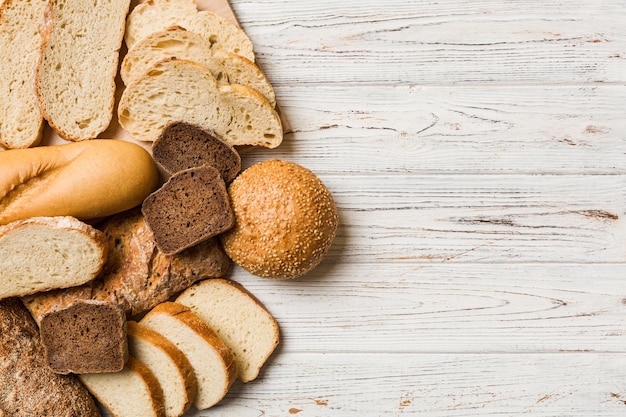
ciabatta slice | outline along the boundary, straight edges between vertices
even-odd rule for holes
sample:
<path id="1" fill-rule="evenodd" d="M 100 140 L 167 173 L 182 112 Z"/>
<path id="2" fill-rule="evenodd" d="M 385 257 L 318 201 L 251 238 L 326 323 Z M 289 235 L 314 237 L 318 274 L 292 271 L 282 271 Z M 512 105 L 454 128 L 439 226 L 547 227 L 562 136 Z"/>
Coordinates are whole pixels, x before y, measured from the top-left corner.
<path id="1" fill-rule="evenodd" d="M 161 334 L 177 346 L 187 357 L 192 366 L 197 379 L 197 394 L 195 402 L 196 408 L 200 410 L 206 409 L 216 404 L 225 396 L 236 377 L 236 366 L 230 350 L 207 324 L 188 308 L 180 304 L 171 302 L 165 302 L 157 306 L 145 315 L 139 323 Z"/>
<path id="2" fill-rule="evenodd" d="M 130 133 L 135 139 L 145 141 L 155 141 L 166 127 L 172 122 L 186 122 L 214 132 L 229 145 L 255 145 L 273 148 L 281 144 L 283 133 L 280 117 L 267 100 L 256 89 L 236 84 L 220 84 L 207 68 L 194 62 L 175 59 L 168 59 L 157 64 L 141 77 L 129 85 L 123 92 L 118 109 L 118 118 L 120 125 Z"/>
<path id="3" fill-rule="evenodd" d="M 279 328 L 275 319 L 258 300 L 241 285 L 233 281 L 215 278 L 201 281 L 193 285 L 178 296 L 176 302 L 187 306 L 211 327 L 231 350 L 237 363 L 238 377 L 242 382 L 248 382 L 254 380 L 258 375 L 261 368 L 279 343 Z"/>
<path id="4" fill-rule="evenodd" d="M 245 32 L 234 23 L 210 11 L 198 11 L 195 0 L 150 0 L 136 6 L 128 17 L 126 25 L 125 41 L 129 51 L 135 43 L 155 32 L 158 32 L 175 25 L 182 27 L 198 34 L 212 43 L 214 47 L 243 56 L 251 61 L 255 61 L 252 42 Z"/>
<path id="5" fill-rule="evenodd" d="M 38 60 L 41 41 L 41 34 L 47 2 L 43 0 L 12 0 L 0 2 L 0 50 L 2 54 L 0 61 L 0 144 L 8 148 L 25 148 L 38 144 L 40 140 L 43 126 L 43 118 L 38 105 L 32 79 L 35 66 Z"/>
<path id="6" fill-rule="evenodd" d="M 41 56 L 35 75 L 35 86 L 38 98 L 44 117 L 53 129 L 62 137 L 69 140 L 76 141 L 95 138 L 108 127 L 113 115 L 116 88 L 115 81 L 119 59 L 119 51 L 123 38 L 125 19 L 130 7 L 130 0 L 100 0 L 88 4 L 80 1 L 50 0 L 47 15 L 48 26 L 44 32 Z"/>

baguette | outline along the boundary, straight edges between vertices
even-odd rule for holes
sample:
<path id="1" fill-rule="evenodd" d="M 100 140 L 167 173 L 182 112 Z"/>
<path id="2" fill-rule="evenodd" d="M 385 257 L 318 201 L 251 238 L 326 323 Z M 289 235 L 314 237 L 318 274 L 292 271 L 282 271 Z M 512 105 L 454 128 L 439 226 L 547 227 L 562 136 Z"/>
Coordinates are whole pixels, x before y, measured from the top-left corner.
<path id="1" fill-rule="evenodd" d="M 69 140 L 77 141 L 95 138 L 108 127 L 113 115 L 116 86 L 115 82 L 126 17 L 130 6 L 130 0 L 98 0 L 88 5 L 80 1 L 50 0 L 47 12 L 47 26 L 44 31 L 41 55 L 35 74 L 35 89 L 43 115 L 53 129 L 62 137 Z"/>
<path id="2" fill-rule="evenodd" d="M 100 417 L 100 412 L 89 393 L 76 377 L 71 375 L 57 375 L 45 364 L 43 347 L 40 342 L 37 325 L 19 300 L 13 298 L 0 301 L 0 416 L 23 417 Z"/>
<path id="3" fill-rule="evenodd" d="M 15 149 L 0 152 L 0 225 L 21 219 L 39 216 L 72 216 L 84 221 L 112 215 L 139 205 L 158 185 L 159 175 L 156 165 L 148 152 L 139 145 L 119 140 L 94 140 L 91 141 L 25 149 Z"/>
<path id="4" fill-rule="evenodd" d="M 0 62 L 0 116 L 0 144 L 8 148 L 25 148 L 36 145 L 40 142 L 43 128 L 43 117 L 38 105 L 32 79 L 32 73 L 38 60 L 41 41 L 41 32 L 47 0 L 8 0 L 0 3 L 0 48 L 2 55 Z"/>

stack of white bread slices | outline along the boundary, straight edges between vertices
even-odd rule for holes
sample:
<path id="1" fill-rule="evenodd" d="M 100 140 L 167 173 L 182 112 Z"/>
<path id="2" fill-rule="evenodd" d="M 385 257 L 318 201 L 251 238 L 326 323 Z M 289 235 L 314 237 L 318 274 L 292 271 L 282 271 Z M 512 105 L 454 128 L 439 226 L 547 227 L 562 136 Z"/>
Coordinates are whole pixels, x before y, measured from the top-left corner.
<path id="1" fill-rule="evenodd" d="M 167 125 L 174 122 L 186 122 L 213 131 L 230 145 L 253 145 L 274 148 L 282 142 L 283 126 L 276 108 L 274 90 L 264 74 L 254 62 L 252 44 L 246 33 L 233 23 L 211 12 L 198 10 L 194 0 L 152 0 L 140 4 L 131 11 L 126 21 L 125 41 L 129 51 L 122 62 L 120 75 L 126 86 L 122 94 L 118 108 L 118 124 L 139 141 L 153 142 Z"/>
<path id="2" fill-rule="evenodd" d="M 200 281 L 181 293 L 174 301 L 166 301 L 153 308 L 137 322 L 131 321 L 127 322 L 129 358 L 123 371 L 111 373 L 83 374 L 78 377 L 87 388 L 112 415 L 120 417 L 131 416 L 180 417 L 193 406 L 199 410 L 208 409 L 222 400 L 235 380 L 250 382 L 258 376 L 260 370 L 279 343 L 279 329 L 276 321 L 260 302 L 241 285 L 227 279 L 216 278 Z"/>

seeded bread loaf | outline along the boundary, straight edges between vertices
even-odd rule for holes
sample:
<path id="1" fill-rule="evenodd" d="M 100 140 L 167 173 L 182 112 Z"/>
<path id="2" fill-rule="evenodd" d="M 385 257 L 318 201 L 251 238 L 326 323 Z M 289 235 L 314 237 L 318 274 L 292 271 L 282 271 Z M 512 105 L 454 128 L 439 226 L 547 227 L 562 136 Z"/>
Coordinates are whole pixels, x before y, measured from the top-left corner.
<path id="1" fill-rule="evenodd" d="M 163 393 L 165 412 L 165 417 L 180 417 L 189 409 L 195 400 L 197 389 L 195 373 L 187 357 L 171 342 L 159 333 L 134 321 L 128 321 L 128 340 L 130 354 L 144 363 L 152 372 L 160 383 Z"/>
<path id="2" fill-rule="evenodd" d="M 40 60 L 35 73 L 35 86 L 40 106 L 44 117 L 55 131 L 63 138 L 75 141 L 95 138 L 108 127 L 113 115 L 116 88 L 115 81 L 119 59 L 119 52 L 123 38 L 125 19 L 130 7 L 130 0 L 99 0 L 88 5 L 83 2 L 60 0 L 50 0 L 47 15 L 47 26 L 43 33 L 43 41 Z"/>
<path id="3" fill-rule="evenodd" d="M 107 251 L 106 240 L 101 232 L 86 224 L 72 217 L 37 217 L 16 221 L 0 227 L 0 298 L 26 295 L 58 288 L 65 288 L 80 285 L 92 280 L 100 273 L 105 262 Z"/>
<path id="4" fill-rule="evenodd" d="M 122 371 L 112 373 L 84 374 L 78 375 L 81 381 L 93 395 L 109 412 L 113 417 L 165 417 L 165 413 L 162 390 L 158 381 L 148 367 L 139 360 L 130 356 L 125 367 Z"/>
<path id="5" fill-rule="evenodd" d="M 274 90 L 264 73 L 250 60 L 239 55 L 221 49 L 215 48 L 215 44 L 201 36 L 178 26 L 174 26 L 158 32 L 153 33 L 133 45 L 121 63 L 120 75 L 126 86 L 139 77 L 160 61 L 170 58 L 174 58 L 192 61 L 200 64 L 208 68 L 218 81 L 234 84 L 246 85 L 255 89 L 265 96 L 274 108 L 276 103 Z"/>
<path id="6" fill-rule="evenodd" d="M 0 49 L 2 56 L 0 63 L 0 144 L 8 148 L 24 148 L 36 145 L 40 142 L 43 126 L 43 118 L 37 101 L 32 79 L 33 70 L 38 60 L 41 41 L 41 34 L 47 0 L 7 0 L 0 3 Z"/>
<path id="7" fill-rule="evenodd" d="M 241 170 L 241 157 L 236 150 L 217 137 L 217 135 L 198 126 L 182 122 L 176 122 L 167 126 L 153 144 L 152 151 L 154 159 L 171 175 L 183 170 L 206 165 L 210 165 L 218 170 L 226 183 L 232 181 Z"/>
<path id="8" fill-rule="evenodd" d="M 44 351 L 40 341 L 37 325 L 18 299 L 12 298 L 0 301 L 0 416 L 15 417 L 100 417 L 100 412 L 88 392 L 74 375 L 57 375 L 45 364 Z"/>
<path id="9" fill-rule="evenodd" d="M 198 34 L 211 42 L 216 49 L 222 49 L 242 56 L 254 62 L 253 45 L 246 33 L 232 22 L 210 11 L 198 11 L 197 6 L 194 0 L 148 0 L 134 8 L 127 18 L 126 29 L 124 37 L 129 50 L 133 47 L 135 43 L 155 32 L 161 31 L 169 27 L 176 25 Z"/>
<path id="10" fill-rule="evenodd" d="M 197 393 L 195 405 L 198 410 L 203 410 L 211 407 L 216 404 L 225 396 L 236 377 L 236 366 L 232 354 L 228 348 L 209 326 L 185 306 L 170 301 L 160 304 L 145 315 L 139 323 L 161 334 L 173 343 L 186 355 L 194 370 L 197 380 Z"/>
<path id="11" fill-rule="evenodd" d="M 229 348 L 233 354 L 237 367 L 238 379 L 245 383 L 254 380 L 258 375 L 263 365 L 279 344 L 279 328 L 275 319 L 257 299 L 241 285 L 233 281 L 222 279 L 207 279 L 193 285 L 178 296 L 175 301 L 188 307 L 209 325 Z"/>
<path id="12" fill-rule="evenodd" d="M 155 141 L 166 126 L 173 122 L 186 122 L 214 132 L 229 145 L 256 145 L 271 148 L 278 146 L 282 140 L 283 132 L 280 117 L 269 102 L 257 91 L 253 88 L 236 84 L 220 84 L 206 67 L 190 61 L 171 59 L 159 62 L 150 70 L 126 87 L 122 95 L 118 109 L 118 119 L 121 126 L 129 132 L 135 139 L 145 141 Z"/>
<path id="13" fill-rule="evenodd" d="M 149 227 L 153 233 L 156 244 L 161 251 L 166 254 L 175 254 L 223 232 L 233 226 L 234 218 L 229 201 L 225 183 L 219 171 L 211 166 L 206 165 L 181 171 L 175 174 L 159 189 L 147 197 L 142 204 L 142 212 Z"/>

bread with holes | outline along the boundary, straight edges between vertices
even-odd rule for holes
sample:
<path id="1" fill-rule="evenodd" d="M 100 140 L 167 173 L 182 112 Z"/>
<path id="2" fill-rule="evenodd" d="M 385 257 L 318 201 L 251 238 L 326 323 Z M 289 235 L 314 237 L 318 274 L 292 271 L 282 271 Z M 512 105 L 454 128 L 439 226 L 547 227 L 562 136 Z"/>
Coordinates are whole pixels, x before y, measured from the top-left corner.
<path id="1" fill-rule="evenodd" d="M 121 64 L 120 73 L 123 82 L 127 85 L 140 76 L 161 60 L 172 58 L 182 59 L 196 62 L 208 68 L 218 81 L 249 86 L 257 90 L 275 107 L 276 103 L 274 89 L 265 75 L 254 62 L 239 55 L 217 48 L 210 41 L 195 33 L 178 26 L 174 26 L 152 34 L 135 43 L 126 55 Z"/>
<path id="2" fill-rule="evenodd" d="M 283 130 L 279 115 L 265 97 L 253 88 L 236 84 L 220 84 L 208 68 L 187 60 L 169 59 L 158 63 L 124 90 L 118 108 L 118 118 L 120 125 L 130 133 L 135 139 L 152 142 L 156 140 L 166 126 L 174 122 L 186 122 L 214 132 L 231 146 L 242 145 L 254 145 L 275 148 L 282 142 Z"/>
<path id="3" fill-rule="evenodd" d="M 198 34 L 211 43 L 213 48 L 220 49 L 240 55 L 251 61 L 255 61 L 252 42 L 245 32 L 234 23 L 210 11 L 199 11 L 194 0 L 148 0 L 135 7 L 129 15 L 127 19 L 125 35 L 125 41 L 129 51 L 139 41 L 153 33 L 161 31 L 172 26 L 179 26 Z"/>
<path id="4" fill-rule="evenodd" d="M 107 128 L 113 116 L 116 86 L 115 79 L 117 74 L 120 48 L 122 43 L 126 17 L 130 6 L 130 0 L 99 0 L 88 5 L 83 2 L 60 0 L 50 0 L 47 12 L 47 25 L 43 33 L 43 40 L 40 59 L 35 74 L 35 88 L 43 115 L 53 129 L 62 137 L 69 140 L 77 141 L 95 138 Z"/>
<path id="5" fill-rule="evenodd" d="M 279 343 L 279 328 L 275 319 L 256 297 L 255 297 L 240 284 L 230 280 L 217 278 L 200 281 L 181 293 L 175 301 L 188 307 L 208 324 L 212 328 L 230 349 L 234 356 L 237 367 L 238 378 L 245 383 L 256 379 L 262 367 Z"/>
<path id="6" fill-rule="evenodd" d="M 168 301 L 160 304 L 145 315 L 139 323 L 161 334 L 177 346 L 187 357 L 193 368 L 197 379 L 197 394 L 194 406 L 199 410 L 207 409 L 215 405 L 225 396 L 236 377 L 236 365 L 231 352 L 225 344 L 207 324 L 188 308 L 180 304 Z"/>
<path id="7" fill-rule="evenodd" d="M 36 145 L 40 142 L 43 128 L 43 118 L 37 101 L 32 78 L 32 71 L 38 60 L 39 56 L 42 29 L 47 0 L 12 0 L 0 2 L 0 49 L 2 53 L 0 64 L 0 144 L 8 148 L 24 148 Z"/>

